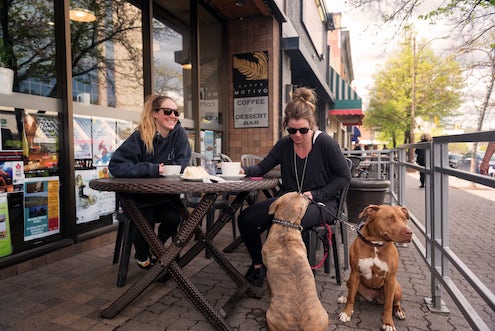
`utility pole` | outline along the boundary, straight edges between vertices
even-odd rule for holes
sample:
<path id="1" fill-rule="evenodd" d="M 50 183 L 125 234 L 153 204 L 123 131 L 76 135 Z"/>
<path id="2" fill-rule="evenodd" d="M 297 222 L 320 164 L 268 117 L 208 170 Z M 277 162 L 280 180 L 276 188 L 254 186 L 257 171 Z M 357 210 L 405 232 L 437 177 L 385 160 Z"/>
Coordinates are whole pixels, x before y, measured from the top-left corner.
<path id="1" fill-rule="evenodd" d="M 416 38 L 417 37 L 413 36 L 413 48 L 412 71 L 412 75 L 411 98 L 411 121 L 410 136 L 409 143 L 412 144 L 415 142 L 415 123 L 416 101 L 416 73 L 417 69 L 416 46 Z M 412 162 L 414 158 L 414 153 L 412 147 L 409 151 L 409 161 Z"/>

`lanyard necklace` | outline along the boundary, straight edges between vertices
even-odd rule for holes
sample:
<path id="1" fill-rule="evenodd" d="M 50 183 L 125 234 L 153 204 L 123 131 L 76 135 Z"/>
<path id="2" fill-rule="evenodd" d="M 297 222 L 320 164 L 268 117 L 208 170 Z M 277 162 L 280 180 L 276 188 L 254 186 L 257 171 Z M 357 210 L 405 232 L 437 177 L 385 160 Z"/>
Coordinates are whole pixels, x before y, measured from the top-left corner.
<path id="1" fill-rule="evenodd" d="M 294 150 L 294 165 L 296 181 L 297 186 L 298 190 L 298 193 L 301 193 L 302 191 L 304 181 L 305 177 L 305 173 L 307 164 L 307 161 L 309 157 L 309 153 L 306 157 L 304 163 L 303 171 L 302 172 L 302 177 L 300 181 L 299 178 L 297 165 L 295 148 Z"/>

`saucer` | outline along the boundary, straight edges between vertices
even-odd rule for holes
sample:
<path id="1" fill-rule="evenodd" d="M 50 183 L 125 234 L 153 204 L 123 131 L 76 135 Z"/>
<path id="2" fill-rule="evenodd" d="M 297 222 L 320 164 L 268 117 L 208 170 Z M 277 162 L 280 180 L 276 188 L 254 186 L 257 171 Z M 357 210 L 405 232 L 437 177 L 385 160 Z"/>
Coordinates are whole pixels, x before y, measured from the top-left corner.
<path id="1" fill-rule="evenodd" d="M 223 175 L 222 174 L 218 175 L 218 176 L 227 180 L 237 180 L 245 177 L 246 176 L 245 174 L 233 175 Z"/>

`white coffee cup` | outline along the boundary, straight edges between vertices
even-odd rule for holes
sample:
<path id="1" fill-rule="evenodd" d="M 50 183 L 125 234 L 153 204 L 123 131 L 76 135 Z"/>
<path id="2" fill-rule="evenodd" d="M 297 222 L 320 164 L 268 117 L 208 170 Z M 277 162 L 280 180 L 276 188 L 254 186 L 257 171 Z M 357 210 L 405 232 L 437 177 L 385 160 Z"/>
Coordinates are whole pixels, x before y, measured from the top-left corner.
<path id="1" fill-rule="evenodd" d="M 90 94 L 88 93 L 79 93 L 76 98 L 77 102 L 79 102 L 85 104 L 90 104 Z"/>
<path id="2" fill-rule="evenodd" d="M 241 164 L 240 162 L 222 162 L 221 165 L 222 175 L 227 176 L 235 176 L 240 174 Z"/>
<path id="3" fill-rule="evenodd" d="M 168 176 L 176 176 L 180 174 L 181 169 L 181 165 L 164 165 L 165 174 L 163 175 Z"/>

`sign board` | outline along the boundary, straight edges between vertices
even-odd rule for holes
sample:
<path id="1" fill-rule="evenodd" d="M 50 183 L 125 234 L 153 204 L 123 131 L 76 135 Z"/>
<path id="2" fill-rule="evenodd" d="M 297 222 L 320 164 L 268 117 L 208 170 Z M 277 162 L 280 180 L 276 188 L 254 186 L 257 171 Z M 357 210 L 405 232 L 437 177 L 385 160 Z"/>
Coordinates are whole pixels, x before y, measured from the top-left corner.
<path id="1" fill-rule="evenodd" d="M 233 58 L 234 107 L 234 128 L 243 128 L 268 127 L 268 53 L 267 51 L 259 51 L 250 53 L 236 54 Z"/>

